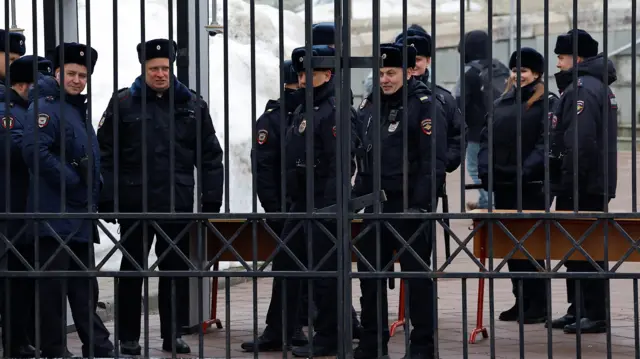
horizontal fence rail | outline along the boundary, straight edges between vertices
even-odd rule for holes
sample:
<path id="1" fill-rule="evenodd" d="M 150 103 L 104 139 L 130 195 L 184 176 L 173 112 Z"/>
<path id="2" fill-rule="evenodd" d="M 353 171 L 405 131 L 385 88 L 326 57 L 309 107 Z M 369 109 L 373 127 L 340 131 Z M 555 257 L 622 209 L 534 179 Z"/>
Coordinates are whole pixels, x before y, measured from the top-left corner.
<path id="1" fill-rule="evenodd" d="M 296 357 L 519 358 L 544 355 L 550 358 L 640 358 L 639 294 L 640 264 L 640 216 L 637 211 L 636 0 L 622 4 L 632 15 L 616 13 L 620 0 L 562 1 L 563 16 L 571 8 L 568 27 L 555 24 L 560 1 L 378 1 L 55 0 L 3 1 L 0 78 L 0 179 L 0 309 L 3 357 L 121 357 L 140 356 L 257 357 L 279 352 Z M 618 129 L 631 128 L 629 149 Z"/>

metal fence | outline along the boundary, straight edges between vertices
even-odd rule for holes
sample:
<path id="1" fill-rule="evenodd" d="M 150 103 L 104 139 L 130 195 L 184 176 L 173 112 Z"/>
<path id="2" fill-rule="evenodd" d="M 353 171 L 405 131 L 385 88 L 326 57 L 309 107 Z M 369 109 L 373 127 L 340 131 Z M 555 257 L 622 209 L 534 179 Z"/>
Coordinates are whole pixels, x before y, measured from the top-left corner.
<path id="1" fill-rule="evenodd" d="M 101 135 L 112 140 L 110 158 L 105 160 L 105 144 L 88 135 L 83 148 L 101 147 L 102 162 L 95 162 L 95 152 L 86 153 L 89 165 L 84 184 L 71 184 L 67 172 L 76 169 L 73 142 L 79 137 L 68 130 L 77 116 L 66 91 L 32 100 L 28 115 L 21 118 L 10 95 L 11 73 L 5 65 L 4 119 L 35 124 L 30 142 L 37 146 L 31 158 L 13 157 L 16 132 L 13 122 L 3 128 L 5 210 L 2 219 L 4 302 L 1 315 L 4 329 L 21 322 L 36 351 L 45 350 L 43 340 L 67 346 L 67 330 L 51 324 L 59 313 L 67 326 L 66 296 L 83 342 L 83 356 L 95 356 L 97 291 L 99 278 L 113 278 L 114 314 L 131 305 L 122 288 L 137 301 L 136 279 L 143 282 L 141 335 L 129 334 L 127 340 L 142 338 L 142 356 L 159 356 L 154 314 L 150 312 L 149 281 L 161 277 L 159 304 L 170 306 L 165 336 L 182 334 L 197 356 L 240 356 L 237 336 L 256 341 L 265 325 L 257 283 L 267 277 L 279 281 L 281 298 L 302 296 L 289 290 L 306 282 L 309 318 L 308 333 L 333 327 L 338 357 L 354 355 L 352 299 L 361 281 L 374 280 L 378 295 L 367 297 L 380 316 L 386 303 L 377 296 L 399 279 L 405 338 L 391 337 L 390 356 L 399 356 L 422 344 L 409 339 L 413 311 L 435 318 L 433 324 L 415 323 L 435 338 L 430 349 L 444 358 L 497 357 L 546 352 L 549 357 L 640 357 L 638 267 L 631 263 L 639 261 L 636 155 L 636 0 L 631 0 L 631 74 L 632 152 L 618 152 L 610 132 L 612 97 L 605 86 L 589 94 L 575 90 L 572 98 L 563 99 L 569 112 L 552 109 L 547 87 L 542 98 L 544 171 L 540 189 L 544 194 L 544 208 L 538 211 L 526 210 L 523 198 L 529 195 L 523 169 L 522 143 L 532 134 L 522 133 L 524 112 L 521 85 L 521 55 L 522 2 L 516 1 L 517 94 L 516 143 L 515 207 L 465 211 L 465 191 L 468 185 L 465 137 L 461 138 L 462 157 L 459 171 L 447 175 L 448 193 L 459 192 L 459 212 L 418 211 L 410 204 L 420 183 L 411 183 L 409 110 L 401 113 L 403 175 L 400 213 L 383 213 L 391 192 L 381 179 L 384 129 L 380 75 L 381 3 L 372 0 L 372 56 L 352 56 L 351 16 L 361 4 L 347 0 L 334 2 L 335 56 L 304 57 L 306 79 L 313 78 L 312 68 L 331 68 L 335 95 L 333 145 L 335 173 L 319 183 L 315 165 L 298 166 L 304 194 L 290 194 L 293 185 L 284 177 L 280 183 L 280 211 L 260 213 L 256 153 L 259 143 L 257 121 L 263 104 L 255 101 L 258 86 L 256 4 L 249 2 L 251 93 L 245 94 L 251 118 L 230 118 L 230 72 L 231 10 L 245 9 L 230 1 L 167 0 L 166 20 L 169 40 L 177 40 L 177 58 L 168 71 L 193 92 L 196 104 L 224 93 L 224 116 L 215 121 L 222 151 L 213 155 L 212 134 L 204 135 L 210 117 L 206 111 L 191 111 L 184 126 L 185 103 L 179 102 L 184 90 L 171 81 L 165 109 L 148 93 L 154 89 L 141 85 L 137 110 L 120 114 L 126 95 L 122 95 L 120 41 L 129 35 L 119 30 L 118 14 L 135 7 L 139 9 L 141 44 L 157 36 L 146 33 L 148 1 L 112 1 L 112 17 L 98 24 L 92 9 L 97 2 L 87 0 L 82 8 L 72 0 L 31 1 L 31 19 L 16 13 L 16 1 L 4 0 L 4 30 L 10 32 L 19 24 L 30 29 L 26 53 L 45 56 L 65 64 L 65 51 L 55 52 L 57 44 L 78 40 L 78 21 L 86 21 L 85 45 L 94 46 L 96 33 L 112 28 L 113 69 L 99 66 L 106 56 L 100 54 L 95 71 L 114 73 L 111 103 L 106 109 L 92 107 L 92 96 L 106 90 L 93 84 L 90 72 L 86 82 L 86 133 L 93 133 L 96 119 L 111 115 L 113 132 Z M 596 350 L 585 346 L 592 342 L 578 323 L 574 346 L 556 342 L 552 326 L 533 325 L 536 331 L 546 331 L 546 343 L 528 344 L 528 324 L 496 322 L 497 281 L 511 279 L 544 280 L 546 323 L 563 314 L 565 305 L 552 308 L 552 279 L 573 279 L 574 302 L 580 303 L 602 295 L 606 316 L 598 319 L 606 329 Z M 353 68 L 373 69 L 372 122 L 373 179 L 371 212 L 355 214 L 352 190 L 353 147 L 351 74 Z M 583 127 L 562 138 L 576 147 L 605 153 L 586 175 L 574 170 L 570 192 L 556 192 L 550 171 L 553 166 L 553 112 L 575 125 L 584 110 L 599 123 L 589 149 L 583 148 Z M 250 214 L 234 211 L 234 198 L 243 194 L 230 192 L 230 183 L 250 178 L 233 178 L 229 164 L 231 155 L 230 130 L 238 122 L 251 123 L 251 180 L 253 190 Z M 320 132 L 311 85 L 304 90 L 305 104 L 300 114 L 307 124 L 303 153 L 287 152 L 288 117 L 284 103 L 280 103 L 280 172 L 287 173 L 287 161 L 298 156 L 302 164 L 316 163 Z M 469 280 L 488 281 L 488 328 L 482 325 L 483 295 L 478 296 L 478 324 L 469 321 Z M 430 91 L 435 94 L 438 81 L 438 11 L 421 20 L 431 37 Z M 604 76 L 581 80 L 585 74 L 573 71 L 572 84 L 591 80 L 609 83 L 608 12 L 602 12 L 603 38 L 599 48 Z M 29 169 L 27 197 L 18 199 L 28 209 L 13 211 L 17 185 L 14 166 L 22 160 Z M 211 286 L 224 277 L 225 319 L 221 322 L 209 309 Z M 113 210 L 100 209 L 94 192 L 97 173 L 112 184 Z M 629 295 L 631 322 L 616 328 L 612 293 Z M 493 128 L 495 110 L 491 104 L 487 114 L 488 166 L 494 169 L 495 140 L 505 140 Z M 38 122 L 45 111 L 55 111 L 59 123 L 55 135 L 61 142 L 41 143 L 47 123 Z M 544 69 L 556 56 L 549 50 L 556 38 L 549 33 L 549 0 L 544 0 L 544 57 Z M 283 1 L 278 5 L 278 57 L 281 62 L 291 57 L 285 46 Z M 379 355 L 385 354 L 383 323 L 364 322 Z M 97 229 L 115 246 L 97 265 L 93 255 Z M 305 53 L 312 53 L 313 1 L 305 0 Z M 465 74 L 465 11 L 468 1 L 460 0 L 460 74 Z M 87 238 L 79 239 L 78 233 L 54 233 L 61 222 L 93 226 Z M 237 300 L 251 302 L 250 325 L 237 321 L 231 311 Z M 116 315 L 110 338 L 119 357 L 123 332 L 132 332 Z M 251 298 L 233 296 L 232 278 L 251 278 Z M 206 191 L 224 193 L 220 213 L 206 212 Z M 508 260 L 516 258 L 530 262 L 534 270 L 511 272 L 503 270 Z M 526 310 L 523 296 L 528 282 L 514 284 L 518 314 L 523 319 Z M 488 172 L 488 202 L 492 204 L 503 183 L 496 183 L 493 170 Z M 3 330 L 4 353 L 8 356 L 16 342 L 19 332 Z M 444 232 L 456 242 L 453 254 L 443 259 L 441 247 Z M 591 193 L 580 183 L 601 175 L 603 192 Z M 485 32 L 492 38 L 494 3 L 487 0 Z M 433 179 L 428 185 L 430 204 L 442 202 L 441 190 Z M 103 269 L 116 251 L 122 252 L 123 270 Z M 459 253 L 465 252 L 474 264 L 460 271 L 446 270 L 461 259 Z M 335 203 L 320 202 L 316 193 L 335 185 Z M 559 271 L 567 261 L 577 259 L 592 265 L 570 272 Z M 407 38 L 409 4 L 402 0 L 402 27 L 396 30 Z M 617 192 L 610 192 L 611 158 L 618 162 Z M 223 37 L 223 53 L 209 53 L 210 36 Z M 196 192 L 193 209 L 177 208 L 185 201 L 183 188 Z M 238 261 L 242 268 L 238 272 L 218 269 L 220 260 Z M 580 168 L 585 160 L 576 149 L 564 165 Z M 516 349 L 506 349 L 503 333 L 518 332 Z M 434 121 L 430 133 L 431 149 L 436 148 L 437 134 L 447 130 Z M 436 150 L 430 150 L 428 178 L 436 178 Z M 209 88 L 209 72 L 223 77 L 224 88 Z M 406 75 L 402 89 L 402 109 L 411 106 Z M 394 270 L 394 262 L 411 258 L 412 270 Z M 60 203 L 60 210 L 31 211 L 42 203 Z M 428 293 L 427 303 L 411 302 L 412 291 Z M 473 115 L 466 111 L 468 98 L 461 95 L 459 105 L 463 120 Z M 158 262 L 150 263 L 147 258 L 155 235 Z M 557 212 L 552 205 L 558 195 L 571 207 Z M 292 265 L 281 270 L 270 266 L 287 255 Z M 182 164 L 174 156 L 184 149 L 195 158 Z M 223 57 L 223 69 L 209 67 L 210 56 Z M 393 254 L 380 254 L 388 241 L 399 242 Z M 279 320 L 285 323 L 292 314 L 284 300 Z M 609 211 L 612 197 L 625 207 L 623 211 Z M 184 180 L 185 168 L 196 169 L 195 181 Z M 121 230 L 114 234 L 104 222 L 117 220 Z M 487 340 L 469 346 L 470 337 L 489 335 Z M 588 314 L 582 305 L 576 305 L 578 322 Z M 412 220 L 420 222 L 410 234 L 402 229 Z M 593 281 L 602 279 L 604 292 L 596 294 Z M 83 196 L 82 211 L 68 196 Z M 578 33 L 571 34 L 574 53 L 578 53 Z M 30 90 L 37 94 L 44 90 L 42 79 Z M 208 332 L 210 324 L 217 324 L 225 334 Z M 619 291 L 610 289 L 618 279 L 626 283 Z M 465 76 L 460 76 L 460 93 L 467 91 Z M 580 28 L 580 18 L 573 16 L 572 29 Z M 572 14 L 578 14 L 578 0 L 572 0 Z M 542 78 L 546 84 L 554 79 L 546 70 Z M 92 52 L 86 51 L 87 68 L 91 68 Z M 312 319 L 314 300 L 321 316 Z M 143 80 L 148 71 L 143 62 L 139 70 Z M 405 65 L 409 45 L 402 42 Z M 36 53 L 44 38 L 45 55 Z M 9 35 L 4 37 L 4 49 L 11 47 Z M 330 293 L 336 301 L 321 298 L 322 293 Z M 278 328 L 283 341 L 287 336 L 286 328 Z M 287 69 L 279 66 L 281 84 Z M 435 104 L 429 118 L 439 117 Z M 373 257 L 362 252 L 375 246 Z M 123 148 L 122 143 L 137 144 L 137 148 Z M 422 235 L 430 246 L 419 247 Z M 580 201 L 585 195 L 592 199 L 587 205 Z M 170 355 L 179 355 L 175 342 Z M 431 9 L 438 9 L 438 2 L 431 0 Z M 573 57 L 573 69 L 579 65 L 578 57 Z M 490 40 L 487 58 L 493 58 Z M 473 231 L 464 230 L 472 219 Z M 3 61 L 11 62 L 8 50 Z M 14 233 L 7 228 L 20 224 Z M 170 121 L 157 123 L 163 115 Z M 293 196 L 293 208 L 286 203 Z"/>

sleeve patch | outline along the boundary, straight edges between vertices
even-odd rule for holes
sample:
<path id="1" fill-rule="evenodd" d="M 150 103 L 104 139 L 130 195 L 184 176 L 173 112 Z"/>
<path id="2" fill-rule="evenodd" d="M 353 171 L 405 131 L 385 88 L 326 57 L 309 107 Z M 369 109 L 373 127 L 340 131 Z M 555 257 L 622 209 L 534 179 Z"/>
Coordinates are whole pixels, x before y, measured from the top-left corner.
<path id="1" fill-rule="evenodd" d="M 549 112 L 548 115 L 550 122 L 552 130 L 553 129 L 555 129 L 557 127 L 558 119 L 556 115 L 552 112 Z"/>
<path id="2" fill-rule="evenodd" d="M 582 113 L 584 109 L 585 105 L 584 101 L 580 100 L 578 101 L 577 102 L 577 113 L 578 115 Z"/>
<path id="3" fill-rule="evenodd" d="M 38 124 L 39 128 L 43 128 L 47 126 L 49 122 L 50 118 L 50 116 L 46 114 L 42 113 L 38 115 Z"/>
<path id="4" fill-rule="evenodd" d="M 428 118 L 421 121 L 421 126 L 422 130 L 425 134 L 430 136 L 432 132 L 432 120 L 429 118 Z"/>
<path id="5" fill-rule="evenodd" d="M 100 129 L 103 125 L 105 121 L 106 117 L 106 111 L 102 116 L 98 124 L 98 129 Z"/>
<path id="6" fill-rule="evenodd" d="M 15 123 L 14 118 L 9 116 L 10 117 L 3 117 L 2 120 L 2 127 L 6 129 L 13 129 Z"/>
<path id="7" fill-rule="evenodd" d="M 337 131 L 336 126 L 333 126 L 332 129 L 332 133 L 335 139 L 336 136 L 337 138 Z"/>
<path id="8" fill-rule="evenodd" d="M 263 129 L 258 131 L 257 139 L 257 143 L 261 145 L 265 144 L 267 142 L 268 136 L 268 131 Z"/>
<path id="9" fill-rule="evenodd" d="M 612 109 L 617 109 L 618 107 L 617 100 L 614 94 L 610 94 L 609 97 L 610 104 Z"/>

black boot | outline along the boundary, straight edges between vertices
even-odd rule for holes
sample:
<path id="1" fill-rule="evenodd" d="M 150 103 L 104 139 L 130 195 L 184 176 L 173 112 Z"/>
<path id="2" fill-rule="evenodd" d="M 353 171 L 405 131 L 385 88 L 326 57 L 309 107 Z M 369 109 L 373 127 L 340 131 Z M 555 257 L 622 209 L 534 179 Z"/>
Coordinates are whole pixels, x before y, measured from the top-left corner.
<path id="1" fill-rule="evenodd" d="M 580 332 L 583 334 L 591 334 L 604 333 L 607 331 L 606 320 L 593 320 L 586 318 L 582 318 L 580 321 Z M 577 334 L 577 323 L 572 324 L 566 325 L 563 329 L 566 334 Z"/>
<path id="2" fill-rule="evenodd" d="M 576 317 L 572 314 L 565 314 L 565 315 L 559 318 L 555 319 L 551 322 L 551 327 L 554 329 L 563 329 L 567 326 L 575 323 L 576 321 Z M 545 324 L 545 327 L 548 327 L 548 324 Z"/>
<path id="3" fill-rule="evenodd" d="M 546 305 L 543 303 L 542 305 L 536 304 L 531 305 L 524 311 L 523 315 L 522 324 L 534 324 L 543 323 L 546 321 L 547 317 Z"/>
<path id="4" fill-rule="evenodd" d="M 138 342 L 136 341 L 121 341 L 120 344 L 120 354 L 139 356 L 137 355 L 141 355 L 141 348 Z"/>
<path id="5" fill-rule="evenodd" d="M 353 356 L 354 359 L 378 359 L 376 358 L 384 359 L 388 359 L 388 348 L 385 343 L 382 347 L 382 356 L 378 356 L 378 348 L 376 344 L 370 345 L 364 345 L 360 344 L 354 349 Z"/>
<path id="6" fill-rule="evenodd" d="M 335 356 L 337 353 L 337 343 L 332 340 L 324 338 L 321 338 L 316 335 L 313 339 L 313 357 L 326 356 Z M 292 350 L 292 355 L 296 357 L 302 357 L 306 358 L 310 357 L 311 351 L 311 345 L 310 343 L 300 347 L 294 347 Z"/>
<path id="7" fill-rule="evenodd" d="M 402 359 L 437 359 L 434 353 L 434 347 L 431 343 L 426 345 L 422 345 L 418 346 L 411 345 L 409 349 L 409 353 L 407 353 Z"/>
<path id="8" fill-rule="evenodd" d="M 173 339 L 164 339 L 163 341 L 162 350 L 166 352 L 172 352 L 174 343 L 175 343 L 175 349 L 177 354 L 189 354 L 191 351 L 189 345 L 185 342 L 184 342 L 182 338 L 177 338 Z"/>
<path id="9" fill-rule="evenodd" d="M 518 318 L 518 312 L 519 308 L 518 307 L 518 303 L 516 302 L 511 308 L 507 310 L 500 313 L 498 319 L 501 321 L 516 321 Z"/>

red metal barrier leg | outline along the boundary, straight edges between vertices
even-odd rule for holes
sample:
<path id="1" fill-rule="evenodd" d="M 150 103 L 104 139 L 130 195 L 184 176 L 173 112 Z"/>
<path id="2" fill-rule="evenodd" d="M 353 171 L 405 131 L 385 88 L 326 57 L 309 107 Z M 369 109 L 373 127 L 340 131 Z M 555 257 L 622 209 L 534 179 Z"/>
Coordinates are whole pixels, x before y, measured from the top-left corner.
<path id="1" fill-rule="evenodd" d="M 203 329 L 203 332 L 206 332 L 214 323 L 219 330 L 223 328 L 221 321 L 217 317 L 217 301 L 218 281 L 218 277 L 213 277 L 211 285 L 211 298 L 210 319 L 204 321 L 202 325 Z M 217 260 L 213 266 L 213 271 L 218 271 L 219 267 Z"/>
<path id="2" fill-rule="evenodd" d="M 477 322 L 476 327 L 471 333 L 469 341 L 470 344 L 475 344 L 477 335 L 481 332 L 484 339 L 488 338 L 488 333 L 487 329 L 483 326 L 484 292 L 484 285 L 485 281 L 483 277 L 479 279 L 478 292 L 477 315 Z M 486 255 L 484 254 L 484 250 L 481 251 L 482 255 L 480 259 L 483 265 L 486 265 Z"/>
<path id="3" fill-rule="evenodd" d="M 390 337 L 393 337 L 397 328 L 401 328 L 405 323 L 404 316 L 405 316 L 404 299 L 404 280 L 401 279 L 400 282 L 399 304 L 398 311 L 398 318 L 390 327 Z"/>

